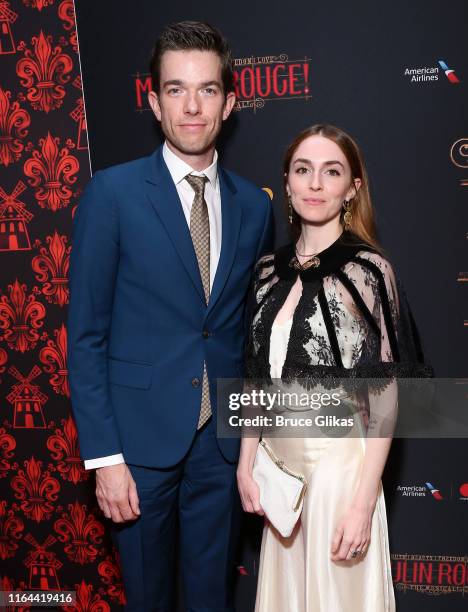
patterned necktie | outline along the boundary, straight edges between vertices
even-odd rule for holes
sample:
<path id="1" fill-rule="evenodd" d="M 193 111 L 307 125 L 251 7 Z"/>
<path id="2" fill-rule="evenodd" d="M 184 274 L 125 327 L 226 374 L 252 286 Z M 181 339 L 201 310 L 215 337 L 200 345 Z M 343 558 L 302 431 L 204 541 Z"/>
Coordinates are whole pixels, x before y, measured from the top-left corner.
<path id="1" fill-rule="evenodd" d="M 210 235 L 209 218 L 207 206 L 204 196 L 205 184 L 208 179 L 206 176 L 197 176 L 189 174 L 185 178 L 195 192 L 195 195 L 191 210 L 190 221 L 190 231 L 198 263 L 205 295 L 206 303 L 208 303 L 210 294 Z M 206 366 L 204 362 L 201 401 L 201 406 L 198 425 L 199 430 L 212 414 L 209 391 L 209 387 Z"/>

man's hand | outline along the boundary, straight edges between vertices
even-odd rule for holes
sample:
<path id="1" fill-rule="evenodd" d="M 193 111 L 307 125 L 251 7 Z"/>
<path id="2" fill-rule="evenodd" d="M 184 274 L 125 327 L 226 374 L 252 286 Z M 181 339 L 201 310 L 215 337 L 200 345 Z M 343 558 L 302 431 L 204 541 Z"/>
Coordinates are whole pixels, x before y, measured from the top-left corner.
<path id="1" fill-rule="evenodd" d="M 96 495 L 99 506 L 107 518 L 111 518 L 114 522 L 119 523 L 138 518 L 140 514 L 139 502 L 136 485 L 128 468 L 125 463 L 96 468 Z"/>

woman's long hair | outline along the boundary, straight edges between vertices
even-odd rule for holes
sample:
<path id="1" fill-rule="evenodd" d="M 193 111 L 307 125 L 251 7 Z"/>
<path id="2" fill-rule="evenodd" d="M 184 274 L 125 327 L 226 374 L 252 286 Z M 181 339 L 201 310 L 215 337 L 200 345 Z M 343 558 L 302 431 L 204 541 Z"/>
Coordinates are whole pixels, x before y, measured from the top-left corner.
<path id="1" fill-rule="evenodd" d="M 286 188 L 292 157 L 301 143 L 308 138 L 315 135 L 319 135 L 329 139 L 339 146 L 350 166 L 352 181 L 358 177 L 361 181 L 361 185 L 355 196 L 350 200 L 352 216 L 349 230 L 365 243 L 380 251 L 382 250 L 377 240 L 373 206 L 370 195 L 368 178 L 362 155 L 358 146 L 352 137 L 338 127 L 328 124 L 316 124 L 300 132 L 288 147 L 285 154 L 283 166 L 283 187 L 286 217 L 289 218 L 289 201 Z M 301 218 L 292 208 L 292 223 L 288 225 L 295 243 L 301 234 Z M 344 209 L 342 210 L 341 221 L 343 222 Z"/>

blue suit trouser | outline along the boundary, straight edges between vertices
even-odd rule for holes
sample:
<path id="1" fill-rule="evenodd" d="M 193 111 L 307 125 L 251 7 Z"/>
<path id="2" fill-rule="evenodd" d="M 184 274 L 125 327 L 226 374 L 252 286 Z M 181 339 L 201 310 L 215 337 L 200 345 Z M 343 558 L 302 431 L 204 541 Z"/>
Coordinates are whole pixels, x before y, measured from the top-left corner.
<path id="1" fill-rule="evenodd" d="M 232 588 L 235 575 L 234 558 L 239 526 L 240 506 L 236 480 L 236 465 L 225 461 L 217 444 L 214 424 L 212 417 L 203 428 L 196 432 L 192 445 L 182 461 L 170 468 L 151 468 L 133 465 L 128 465 L 137 488 L 141 514 L 138 519 L 124 523 L 112 523 L 112 537 L 119 551 L 128 612 L 174 612 L 174 600 L 177 530 L 179 528 L 180 560 L 186 612 L 233 612 Z"/>

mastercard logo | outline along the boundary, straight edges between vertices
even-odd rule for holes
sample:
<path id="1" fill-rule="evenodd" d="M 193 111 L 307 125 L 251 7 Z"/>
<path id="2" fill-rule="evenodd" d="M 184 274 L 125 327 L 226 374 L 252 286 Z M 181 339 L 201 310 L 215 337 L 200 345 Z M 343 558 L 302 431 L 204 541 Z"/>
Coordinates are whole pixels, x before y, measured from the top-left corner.
<path id="1" fill-rule="evenodd" d="M 468 498 L 468 483 L 464 483 L 460 486 L 459 490 L 461 495 Z"/>

